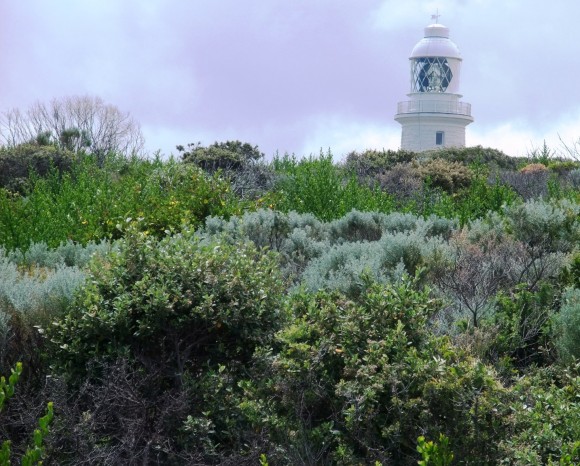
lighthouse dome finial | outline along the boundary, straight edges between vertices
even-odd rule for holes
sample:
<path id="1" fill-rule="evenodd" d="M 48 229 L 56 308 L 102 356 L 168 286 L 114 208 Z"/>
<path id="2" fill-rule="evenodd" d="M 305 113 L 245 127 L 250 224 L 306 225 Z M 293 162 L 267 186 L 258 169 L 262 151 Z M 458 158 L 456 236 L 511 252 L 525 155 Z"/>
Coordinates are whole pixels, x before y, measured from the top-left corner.
<path id="1" fill-rule="evenodd" d="M 437 37 L 449 39 L 449 28 L 443 25 L 438 23 L 433 23 L 435 24 L 431 24 L 424 29 L 424 37 L 427 38 Z"/>

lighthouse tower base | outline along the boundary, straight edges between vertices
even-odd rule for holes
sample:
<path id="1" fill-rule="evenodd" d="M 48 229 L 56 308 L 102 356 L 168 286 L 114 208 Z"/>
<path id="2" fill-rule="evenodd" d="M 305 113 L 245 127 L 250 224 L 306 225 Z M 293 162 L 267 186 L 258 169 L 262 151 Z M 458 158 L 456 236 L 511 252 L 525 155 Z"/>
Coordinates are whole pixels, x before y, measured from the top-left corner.
<path id="1" fill-rule="evenodd" d="M 401 149 L 417 152 L 434 149 L 448 147 L 465 147 L 465 127 L 473 121 L 472 117 L 461 115 L 457 115 L 433 113 L 410 113 L 408 114 L 398 114 L 395 118 L 402 126 L 401 145 Z"/>

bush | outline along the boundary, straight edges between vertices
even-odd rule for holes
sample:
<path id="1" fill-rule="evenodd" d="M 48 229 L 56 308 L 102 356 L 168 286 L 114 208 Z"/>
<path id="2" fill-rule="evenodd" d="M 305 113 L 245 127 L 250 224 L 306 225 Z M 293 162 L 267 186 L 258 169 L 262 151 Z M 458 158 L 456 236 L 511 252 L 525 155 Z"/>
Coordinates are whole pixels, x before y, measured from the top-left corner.
<path id="1" fill-rule="evenodd" d="M 451 193 L 468 186 L 471 182 L 474 176 L 473 172 L 466 166 L 459 162 L 451 162 L 441 158 L 435 158 L 422 163 L 418 165 L 417 170 L 423 179 L 428 182 L 430 186 L 440 188 L 447 192 Z"/>
<path id="2" fill-rule="evenodd" d="M 228 141 L 224 143 L 217 142 L 207 147 L 202 147 L 199 142 L 197 145 L 191 143 L 187 145 L 188 151 L 182 145 L 176 147 L 182 154 L 182 160 L 187 163 L 192 163 L 207 171 L 213 173 L 219 170 L 238 170 L 263 158 L 264 154 L 258 150 L 258 146 L 253 146 L 247 143 L 243 143 L 239 141 Z"/>
<path id="3" fill-rule="evenodd" d="M 549 168 L 545 165 L 541 163 L 531 163 L 521 168 L 519 171 L 524 174 L 532 174 L 542 172 L 547 172 Z"/>
<path id="4" fill-rule="evenodd" d="M 501 171 L 498 178 L 504 183 L 508 185 L 525 200 L 535 199 L 540 197 L 547 198 L 549 193 L 548 186 L 548 181 L 550 178 L 550 173 L 546 170 L 538 170 L 536 171 L 520 172 L 512 171 Z"/>
<path id="5" fill-rule="evenodd" d="M 363 241 L 378 241 L 381 237 L 383 233 L 382 223 L 381 221 L 386 215 L 373 212 L 361 212 L 353 210 L 341 218 L 330 222 L 327 226 L 329 233 L 330 239 L 332 243 Z"/>
<path id="6" fill-rule="evenodd" d="M 208 215 L 228 215 L 240 213 L 244 204 L 231 192 L 230 185 L 216 175 L 211 177 L 195 166 L 182 164 L 172 161 L 129 159 L 111 156 L 101 168 L 95 158 L 85 158 L 76 165 L 71 172 L 61 176 L 56 173 L 35 181 L 26 197 L 15 195 L 0 189 L 0 242 L 5 248 L 25 250 L 33 243 L 45 242 L 51 249 L 68 240 L 83 244 L 104 239 L 115 239 L 122 236 L 126 220 L 139 219 L 142 229 L 158 236 L 164 236 L 168 230 L 179 229 L 183 224 L 200 225 Z"/>
<path id="7" fill-rule="evenodd" d="M 580 169 L 576 168 L 578 169 L 571 170 L 568 174 L 567 178 L 568 182 L 572 187 L 574 189 L 580 189 Z"/>
<path id="8" fill-rule="evenodd" d="M 29 143 L 18 145 L 14 147 L 0 147 L 0 187 L 7 189 L 9 191 L 24 194 L 29 187 L 28 182 L 29 178 L 33 175 L 44 177 L 48 175 L 54 170 L 61 175 L 70 170 L 77 159 L 73 152 L 50 145 L 43 145 Z"/>
<path id="9" fill-rule="evenodd" d="M 434 215 L 450 219 L 457 219 L 462 226 L 473 220 L 484 217 L 490 212 L 499 212 L 507 205 L 514 203 L 518 198 L 516 193 L 497 179 L 490 182 L 483 176 L 477 175 L 471 182 L 468 187 L 461 189 L 457 193 L 450 194 L 438 188 L 434 188 L 427 185 L 410 200 L 402 206 L 402 210 L 424 216 Z"/>
<path id="10" fill-rule="evenodd" d="M 440 303 L 430 298 L 429 294 L 408 277 L 396 284 L 371 285 L 354 302 L 337 293 L 295 294 L 290 304 L 295 317 L 279 334 L 277 355 L 264 351 L 260 354 L 268 384 L 259 395 L 275 401 L 262 411 L 257 428 L 268 429 L 278 444 L 271 449 L 284 454 L 283 464 L 372 464 L 377 461 L 383 464 L 417 465 L 418 456 L 413 440 L 422 434 L 436 439 L 442 433 L 451 438 L 451 447 L 458 457 L 483 465 L 494 458 L 494 442 L 502 437 L 501 421 L 503 413 L 494 413 L 493 395 L 502 389 L 489 369 L 453 349 L 445 339 L 437 339 L 428 331 L 428 321 L 439 309 Z"/>
<path id="11" fill-rule="evenodd" d="M 0 370 L 5 370 L 17 361 L 23 361 L 25 365 L 40 373 L 39 363 L 42 345 L 39 333 L 35 327 L 45 325 L 64 313 L 74 294 L 85 281 L 85 273 L 76 266 L 69 267 L 59 263 L 52 267 L 34 266 L 20 267 L 4 255 L 4 251 L 0 248 Z"/>
<path id="12" fill-rule="evenodd" d="M 414 165 L 410 163 L 401 163 L 394 165 L 391 169 L 379 173 L 369 180 L 369 183 L 378 183 L 380 188 L 396 198 L 399 202 L 403 203 L 412 199 L 416 194 L 420 192 L 423 187 L 423 180 L 420 173 Z"/>
<path id="13" fill-rule="evenodd" d="M 201 245 L 198 239 L 180 235 L 159 241 L 145 234 L 132 231 L 121 244 L 121 252 L 93 263 L 87 284 L 78 295 L 66 314 L 47 329 L 56 364 L 73 377 L 85 373 L 87 363 L 94 358 L 104 357 L 113 361 L 122 356 L 128 356 L 150 370 L 163 368 L 166 378 L 174 384 L 180 384 L 186 371 L 196 371 L 209 361 L 215 366 L 219 363 L 247 362 L 257 345 L 267 343 L 283 320 L 279 301 L 283 286 L 278 274 L 276 261 L 272 256 L 259 254 L 255 247 L 247 243 L 230 245 L 220 240 Z"/>
<path id="14" fill-rule="evenodd" d="M 405 273 L 414 274 L 421 267 L 430 265 L 434 258 L 444 253 L 444 242 L 436 236 L 431 238 L 424 236 L 424 232 L 418 231 L 408 231 L 399 233 L 384 234 L 379 241 L 347 243 L 335 246 L 327 250 L 318 258 L 311 261 L 305 269 L 302 278 L 306 289 L 314 292 L 322 289 L 327 290 L 338 290 L 350 297 L 356 297 L 363 291 L 368 284 L 368 280 L 380 283 L 396 281 Z"/>
<path id="15" fill-rule="evenodd" d="M 521 466 L 552 465 L 558 464 L 568 466 L 580 464 L 580 425 L 577 421 L 580 416 L 580 403 L 577 395 L 580 391 L 580 379 L 576 369 L 562 370 L 553 367 L 537 370 L 518 380 L 512 389 L 503 396 L 498 406 L 508 406 L 511 414 L 506 419 L 508 423 L 506 433 L 499 443 L 500 459 L 498 464 Z"/>
<path id="16" fill-rule="evenodd" d="M 344 165 L 345 171 L 356 173 L 359 178 L 373 177 L 386 170 L 391 170 L 395 165 L 406 164 L 412 161 L 416 158 L 416 153 L 410 151 L 402 150 L 395 151 L 391 150 L 384 150 L 380 151 L 374 150 L 367 150 L 361 153 L 352 152 L 347 155 Z"/>
<path id="17" fill-rule="evenodd" d="M 343 264 L 332 266 L 334 279 L 343 283 L 338 287 L 344 290 L 353 286 L 353 290 L 358 287 L 360 273 L 367 272 L 376 279 L 381 281 L 392 272 L 399 276 L 394 270 L 398 264 L 389 263 L 389 274 L 385 275 L 376 268 L 382 267 L 383 251 L 379 245 L 353 244 L 359 242 L 382 242 L 381 238 L 387 236 L 391 238 L 397 234 L 412 234 L 417 238 L 423 238 L 427 244 L 430 238 L 438 237 L 446 241 L 458 227 L 457 221 L 432 216 L 426 219 L 410 214 L 397 213 L 385 214 L 374 212 L 361 212 L 354 210 L 341 218 L 327 223 L 322 223 L 310 214 L 300 214 L 293 212 L 287 215 L 279 212 L 268 210 L 258 210 L 257 212 L 247 213 L 240 217 L 232 217 L 229 221 L 212 217 L 207 220 L 202 235 L 208 239 L 220 234 L 231 242 L 247 239 L 251 240 L 259 247 L 267 247 L 280 253 L 281 263 L 285 275 L 292 278 L 296 284 L 300 281 L 305 270 L 310 268 L 308 280 L 315 290 L 320 286 L 324 287 L 325 278 L 317 275 L 317 269 L 328 260 Z M 319 259 L 319 265 L 309 268 L 309 264 L 315 259 Z M 322 275 L 326 277 L 327 269 Z"/>
<path id="18" fill-rule="evenodd" d="M 547 202 L 540 200 L 531 200 L 525 203 L 504 207 L 504 213 L 506 220 L 506 229 L 513 234 L 515 238 L 521 241 L 538 252 L 544 251 L 555 252 L 570 252 L 580 238 L 580 205 L 575 204 L 568 200 L 564 199 L 560 201 Z"/>
<path id="19" fill-rule="evenodd" d="M 482 324 L 482 331 L 494 336 L 485 356 L 491 362 L 497 363 L 505 368 L 524 370 L 532 366 L 544 366 L 552 363 L 552 331 L 550 322 L 554 309 L 556 298 L 556 289 L 548 284 L 543 284 L 537 291 L 531 292 L 521 286 L 516 288 L 511 292 L 506 291 L 499 293 L 495 300 L 493 312 Z"/>
<path id="20" fill-rule="evenodd" d="M 554 316 L 554 323 L 556 328 L 557 336 L 555 342 L 559 355 L 563 362 L 570 363 L 580 359 L 580 289 L 574 288 L 570 288 L 564 293 L 559 313 Z"/>
<path id="21" fill-rule="evenodd" d="M 378 190 L 374 190 L 360 184 L 354 175 L 345 179 L 332 161 L 332 153 L 315 158 L 305 159 L 299 161 L 289 157 L 274 160 L 273 165 L 279 176 L 276 188 L 275 208 L 284 212 L 295 211 L 299 213 L 311 213 L 321 220 L 327 221 L 339 218 L 354 209 L 365 211 L 390 212 L 394 206 L 391 196 Z"/>
<path id="22" fill-rule="evenodd" d="M 235 193 L 245 198 L 257 198 L 273 187 L 275 180 L 275 176 L 271 168 L 263 162 L 264 154 L 255 146 L 237 141 L 228 141 L 224 143 L 215 143 L 207 147 L 192 144 L 188 144 L 188 151 L 182 146 L 176 146 L 182 154 L 183 163 L 192 163 L 209 173 L 213 174 L 219 171 L 222 175 L 230 180 Z"/>
<path id="23" fill-rule="evenodd" d="M 495 171 L 499 169 L 510 170 L 515 170 L 520 160 L 528 160 L 511 157 L 499 150 L 491 148 L 485 148 L 481 146 L 475 146 L 471 147 L 450 147 L 422 153 L 424 157 L 442 158 L 450 162 L 458 162 L 467 166 L 471 165 L 486 166 L 491 171 Z"/>

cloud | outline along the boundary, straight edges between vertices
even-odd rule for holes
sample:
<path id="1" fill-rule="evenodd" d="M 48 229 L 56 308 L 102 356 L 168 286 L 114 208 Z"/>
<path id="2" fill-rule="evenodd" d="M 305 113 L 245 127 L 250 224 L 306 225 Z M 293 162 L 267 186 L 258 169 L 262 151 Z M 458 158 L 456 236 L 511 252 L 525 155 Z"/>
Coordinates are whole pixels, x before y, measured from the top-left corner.
<path id="1" fill-rule="evenodd" d="M 461 88 L 465 101 L 471 103 L 476 122 L 467 129 L 467 143 L 498 144 L 518 154 L 531 144 L 566 134 L 571 140 L 577 123 L 577 102 L 572 96 L 578 69 L 575 31 L 580 4 L 556 0 L 548 7 L 538 0 L 500 2 L 496 0 L 316 0 L 221 1 L 141 0 L 60 0 L 56 2 L 31 0 L 3 2 L 0 23 L 0 111 L 14 107 L 25 109 L 36 100 L 46 101 L 68 95 L 97 95 L 142 123 L 148 148 L 171 152 L 176 144 L 201 141 L 204 145 L 233 138 L 257 144 L 268 154 L 276 152 L 317 153 L 321 147 L 331 147 L 335 153 L 374 147 L 398 148 L 401 128 L 392 120 L 398 101 L 405 100 L 409 87 L 408 56 L 437 7 L 464 57 Z"/>
<path id="2" fill-rule="evenodd" d="M 384 0 L 371 14 L 371 23 L 374 27 L 391 31 L 398 31 L 405 30 L 418 25 L 425 26 L 433 21 L 431 18 L 438 11 L 440 15 L 439 22 L 447 25 L 455 22 L 458 17 L 460 17 L 464 8 L 468 4 L 473 7 L 476 4 L 482 5 L 486 0 L 471 0 L 469 3 L 464 0 L 407 0 L 403 1 L 397 0 Z"/>
<path id="3" fill-rule="evenodd" d="M 541 148 L 545 140 L 548 147 L 561 155 L 565 155 L 565 150 L 562 143 L 572 145 L 574 141 L 580 140 L 580 105 L 574 110 L 561 115 L 553 122 L 532 124 L 528 119 L 517 119 L 486 126 L 479 126 L 475 123 L 467 128 L 466 143 L 470 146 L 480 145 L 499 149 L 512 156 L 525 156 L 533 150 Z"/>
<path id="4" fill-rule="evenodd" d="M 359 152 L 369 149 L 381 150 L 392 149 L 396 150 L 400 146 L 401 130 L 394 125 L 386 125 L 379 122 L 354 120 L 344 116 L 328 115 L 311 117 L 309 126 L 310 130 L 301 149 L 301 155 L 318 155 L 320 151 L 325 152 L 330 149 L 336 160 L 341 159 L 353 150 Z"/>

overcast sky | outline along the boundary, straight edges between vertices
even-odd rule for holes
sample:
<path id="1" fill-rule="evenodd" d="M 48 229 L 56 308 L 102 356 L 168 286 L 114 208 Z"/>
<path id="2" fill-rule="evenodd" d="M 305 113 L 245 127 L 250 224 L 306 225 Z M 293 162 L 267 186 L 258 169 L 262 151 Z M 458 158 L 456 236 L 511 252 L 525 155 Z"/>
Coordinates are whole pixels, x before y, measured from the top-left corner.
<path id="1" fill-rule="evenodd" d="M 580 138 L 580 0 L 291 0 L 0 0 L 0 111 L 16 108 L 25 109 L 35 102 L 73 95 L 94 95 L 130 114 L 141 124 L 149 153 L 159 149 L 166 155 L 176 152 L 175 145 L 199 141 L 203 144 L 236 139 L 259 146 L 268 156 L 287 152 L 302 156 L 330 148 L 337 159 L 352 150 L 400 148 L 400 125 L 393 120 L 397 102 L 404 100 L 410 89 L 408 56 L 437 9 L 463 56 L 461 83 L 462 100 L 471 103 L 475 122 L 467 127 L 466 144 L 493 147 L 512 155 L 523 155 L 546 140 L 550 146 L 558 146 L 560 137 L 567 143 Z"/>

